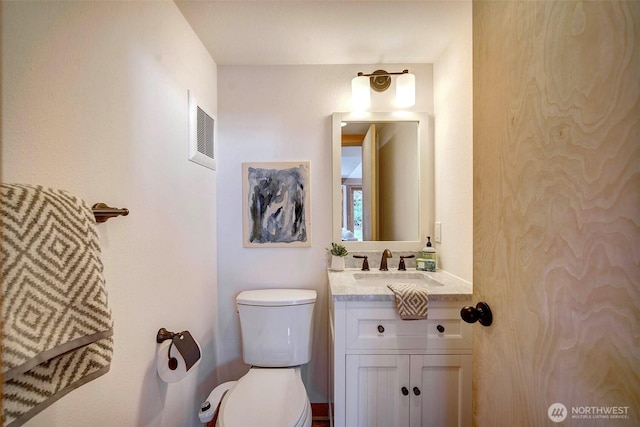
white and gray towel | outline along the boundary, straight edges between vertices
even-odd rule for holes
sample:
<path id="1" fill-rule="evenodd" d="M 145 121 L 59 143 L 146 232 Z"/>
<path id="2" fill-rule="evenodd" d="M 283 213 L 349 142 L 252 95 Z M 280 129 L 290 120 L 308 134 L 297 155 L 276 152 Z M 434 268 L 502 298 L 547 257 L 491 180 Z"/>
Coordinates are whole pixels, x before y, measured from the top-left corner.
<path id="1" fill-rule="evenodd" d="M 106 292 L 100 248 L 92 210 L 84 201 L 61 190 L 46 189 L 39 186 L 2 184 L 0 204 L 2 281 L 3 411 L 5 426 L 19 426 L 69 392 L 109 371 L 111 361 L 113 325 Z"/>
<path id="2" fill-rule="evenodd" d="M 428 314 L 428 307 L 429 299 L 427 290 L 418 285 L 410 283 L 396 283 L 388 285 L 388 288 L 394 293 L 397 310 L 400 317 L 404 320 L 417 320 L 426 319 Z"/>

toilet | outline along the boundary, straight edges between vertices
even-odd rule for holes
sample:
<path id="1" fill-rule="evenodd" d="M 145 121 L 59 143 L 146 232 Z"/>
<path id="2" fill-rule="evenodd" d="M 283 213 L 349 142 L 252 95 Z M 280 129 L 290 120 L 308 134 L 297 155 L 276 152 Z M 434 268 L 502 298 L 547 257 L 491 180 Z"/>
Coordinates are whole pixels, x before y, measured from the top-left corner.
<path id="1" fill-rule="evenodd" d="M 251 366 L 250 371 L 238 380 L 222 384 L 214 389 L 200 411 L 200 419 L 204 424 L 217 416 L 216 427 L 310 427 L 312 418 L 310 403 L 301 376 L 301 366 L 309 362 L 311 358 L 311 338 L 316 291 L 303 289 L 261 289 L 241 292 L 236 298 L 242 337 L 243 360 Z"/>

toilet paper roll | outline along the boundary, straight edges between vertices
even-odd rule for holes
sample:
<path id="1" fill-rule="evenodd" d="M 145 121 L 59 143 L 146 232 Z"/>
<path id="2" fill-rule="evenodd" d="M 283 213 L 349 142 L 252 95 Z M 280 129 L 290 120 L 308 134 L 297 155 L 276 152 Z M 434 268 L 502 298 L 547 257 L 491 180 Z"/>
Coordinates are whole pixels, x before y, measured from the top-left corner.
<path id="1" fill-rule="evenodd" d="M 190 371 L 199 365 L 201 358 L 201 348 L 199 344 L 191 335 L 188 331 L 183 331 L 181 335 L 164 341 L 159 344 L 156 357 L 156 366 L 158 374 L 162 380 L 168 383 L 172 383 L 180 381 L 186 377 Z"/>

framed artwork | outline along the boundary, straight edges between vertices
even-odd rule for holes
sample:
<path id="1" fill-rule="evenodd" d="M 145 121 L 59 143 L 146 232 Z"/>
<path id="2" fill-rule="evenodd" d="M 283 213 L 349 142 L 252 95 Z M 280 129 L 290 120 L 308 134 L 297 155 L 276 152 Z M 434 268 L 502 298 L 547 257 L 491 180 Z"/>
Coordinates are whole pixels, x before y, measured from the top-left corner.
<path id="1" fill-rule="evenodd" d="M 310 193 L 310 162 L 260 162 L 260 163 L 242 163 L 243 183 L 243 247 L 306 247 L 311 246 Z"/>

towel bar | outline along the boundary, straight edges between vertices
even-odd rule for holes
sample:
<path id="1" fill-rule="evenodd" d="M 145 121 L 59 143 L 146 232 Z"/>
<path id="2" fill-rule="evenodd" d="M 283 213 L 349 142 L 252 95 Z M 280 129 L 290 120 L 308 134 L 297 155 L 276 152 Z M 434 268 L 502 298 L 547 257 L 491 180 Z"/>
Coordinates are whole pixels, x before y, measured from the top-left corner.
<path id="1" fill-rule="evenodd" d="M 122 216 L 126 216 L 129 214 L 129 210 L 125 208 L 119 209 L 110 207 L 104 203 L 97 203 L 92 206 L 93 213 L 97 222 L 102 223 L 113 217 Z"/>

